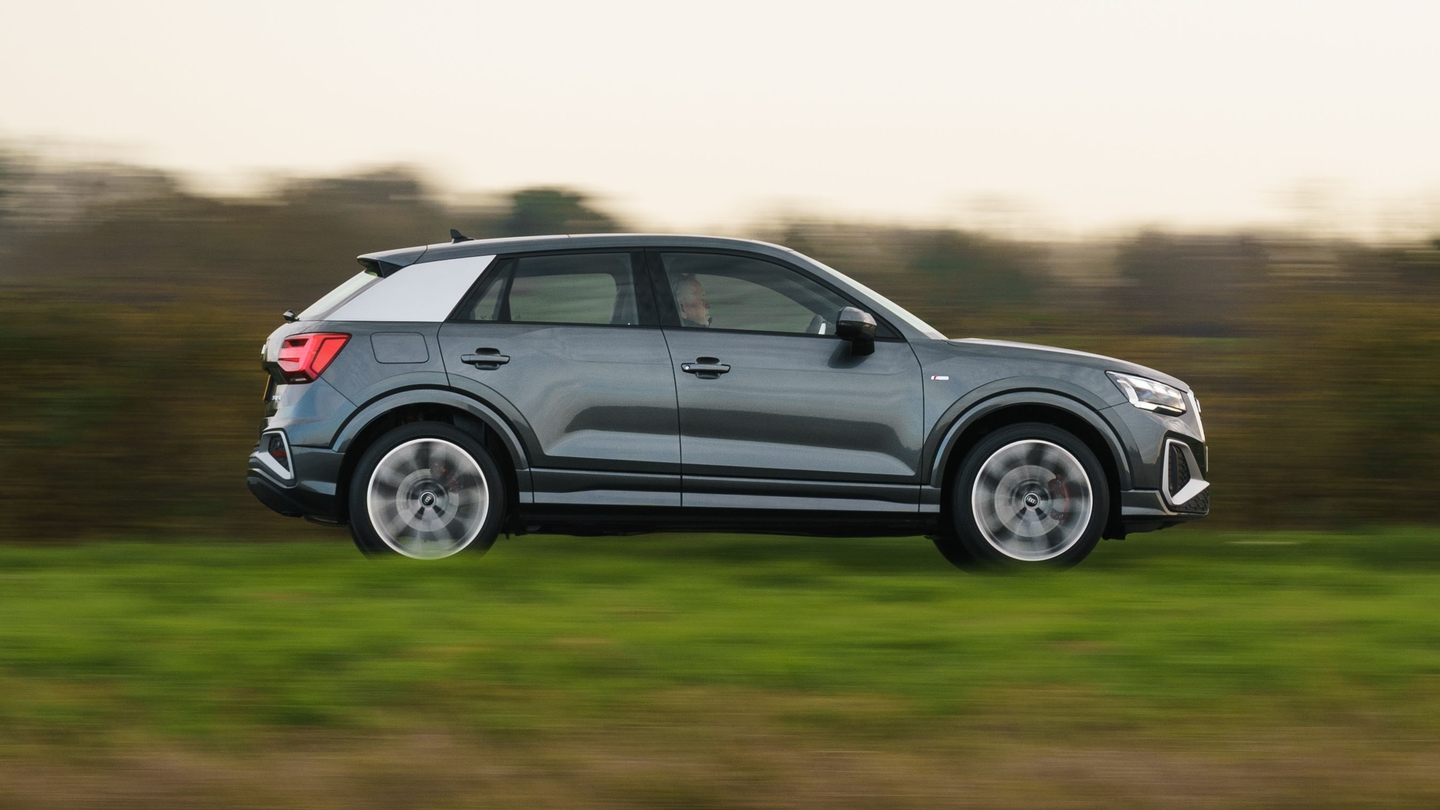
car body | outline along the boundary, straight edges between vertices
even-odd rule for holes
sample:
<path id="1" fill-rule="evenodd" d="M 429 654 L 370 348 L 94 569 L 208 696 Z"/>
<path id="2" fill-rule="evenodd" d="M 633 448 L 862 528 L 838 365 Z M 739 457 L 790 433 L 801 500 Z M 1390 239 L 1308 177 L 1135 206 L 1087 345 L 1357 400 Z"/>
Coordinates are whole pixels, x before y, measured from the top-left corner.
<path id="1" fill-rule="evenodd" d="M 1100 539 L 1173 525 L 1208 514 L 1207 456 L 1197 400 L 1181 380 L 1125 361 L 1065 349 L 989 340 L 951 340 L 866 286 L 788 248 L 754 241 L 713 237 L 619 234 L 468 240 L 361 255 L 362 272 L 270 335 L 261 351 L 268 379 L 260 441 L 249 458 L 248 487 L 276 512 L 350 527 L 362 550 L 428 558 L 490 545 L 496 533 L 605 534 L 697 529 L 836 536 L 930 536 L 957 565 L 1073 564 Z M 412 507 L 431 527 L 407 536 Z M 468 523 L 436 528 L 469 508 Z M 1030 549 L 1003 536 L 1018 530 Z M 459 499 L 479 485 L 478 501 Z"/>

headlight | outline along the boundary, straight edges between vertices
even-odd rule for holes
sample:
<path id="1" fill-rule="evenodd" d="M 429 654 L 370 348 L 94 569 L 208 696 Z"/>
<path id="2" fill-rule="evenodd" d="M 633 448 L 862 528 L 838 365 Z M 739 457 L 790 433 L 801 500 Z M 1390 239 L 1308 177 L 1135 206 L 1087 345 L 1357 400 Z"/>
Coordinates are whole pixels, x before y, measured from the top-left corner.
<path id="1" fill-rule="evenodd" d="M 1185 413 L 1187 409 L 1185 397 L 1181 391 L 1173 387 L 1151 379 L 1111 371 L 1106 373 L 1124 394 L 1132 405 L 1141 409 L 1177 415 Z"/>

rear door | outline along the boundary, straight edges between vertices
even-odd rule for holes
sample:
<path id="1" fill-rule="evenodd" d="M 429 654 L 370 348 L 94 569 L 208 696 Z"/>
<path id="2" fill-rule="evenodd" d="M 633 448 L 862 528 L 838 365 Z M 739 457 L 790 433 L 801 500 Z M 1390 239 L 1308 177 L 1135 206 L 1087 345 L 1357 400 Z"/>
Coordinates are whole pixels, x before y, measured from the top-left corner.
<path id="1" fill-rule="evenodd" d="M 500 258 L 440 331 L 440 345 L 451 384 L 493 404 L 513 421 L 530 455 L 534 502 L 555 504 L 679 506 L 680 456 L 674 377 L 665 341 L 659 326 L 651 287 L 644 281 L 643 252 L 619 250 L 553 253 Z"/>
<path id="2" fill-rule="evenodd" d="M 835 336 L 835 318 L 841 308 L 857 304 L 838 291 L 795 268 L 753 255 L 698 251 L 653 250 L 651 264 L 676 380 L 683 465 L 684 506 L 917 512 L 923 412 L 921 368 L 907 341 L 882 325 L 873 355 L 854 356 L 849 342 Z"/>

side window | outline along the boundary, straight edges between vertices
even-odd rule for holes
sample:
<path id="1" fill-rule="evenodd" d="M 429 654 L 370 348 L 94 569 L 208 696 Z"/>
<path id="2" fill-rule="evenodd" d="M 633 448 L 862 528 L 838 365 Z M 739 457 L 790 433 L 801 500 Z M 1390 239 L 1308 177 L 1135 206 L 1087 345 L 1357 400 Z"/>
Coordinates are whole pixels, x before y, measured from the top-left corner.
<path id="1" fill-rule="evenodd" d="M 471 321 L 490 322 L 500 320 L 501 297 L 509 282 L 509 278 L 513 269 L 513 261 L 495 269 L 494 278 L 484 284 L 483 293 L 473 306 L 468 305 L 463 309 L 461 319 Z"/>
<path id="2" fill-rule="evenodd" d="M 826 335 L 834 334 L 836 314 L 851 302 L 790 268 L 762 260 L 721 254 L 666 252 L 661 257 L 667 283 L 674 295 L 682 327 Z"/>
<path id="3" fill-rule="evenodd" d="M 484 322 L 589 324 L 604 325 L 639 325 L 641 321 L 636 299 L 632 258 L 629 253 L 588 253 L 522 257 L 507 261 L 461 310 L 461 320 Z"/>

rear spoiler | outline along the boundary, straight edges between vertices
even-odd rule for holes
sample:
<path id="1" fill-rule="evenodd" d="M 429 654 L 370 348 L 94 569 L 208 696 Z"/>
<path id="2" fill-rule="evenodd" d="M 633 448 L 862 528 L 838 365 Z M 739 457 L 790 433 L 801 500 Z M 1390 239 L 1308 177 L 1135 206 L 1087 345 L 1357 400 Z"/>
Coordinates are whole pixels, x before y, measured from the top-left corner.
<path id="1" fill-rule="evenodd" d="M 357 261 L 365 270 L 373 272 L 382 278 L 388 277 L 401 269 L 417 262 L 429 247 L 412 247 L 366 254 L 357 257 Z"/>
<path id="2" fill-rule="evenodd" d="M 368 271 L 373 272 L 381 278 L 387 277 L 406 266 L 375 259 L 357 258 L 358 263 Z"/>

